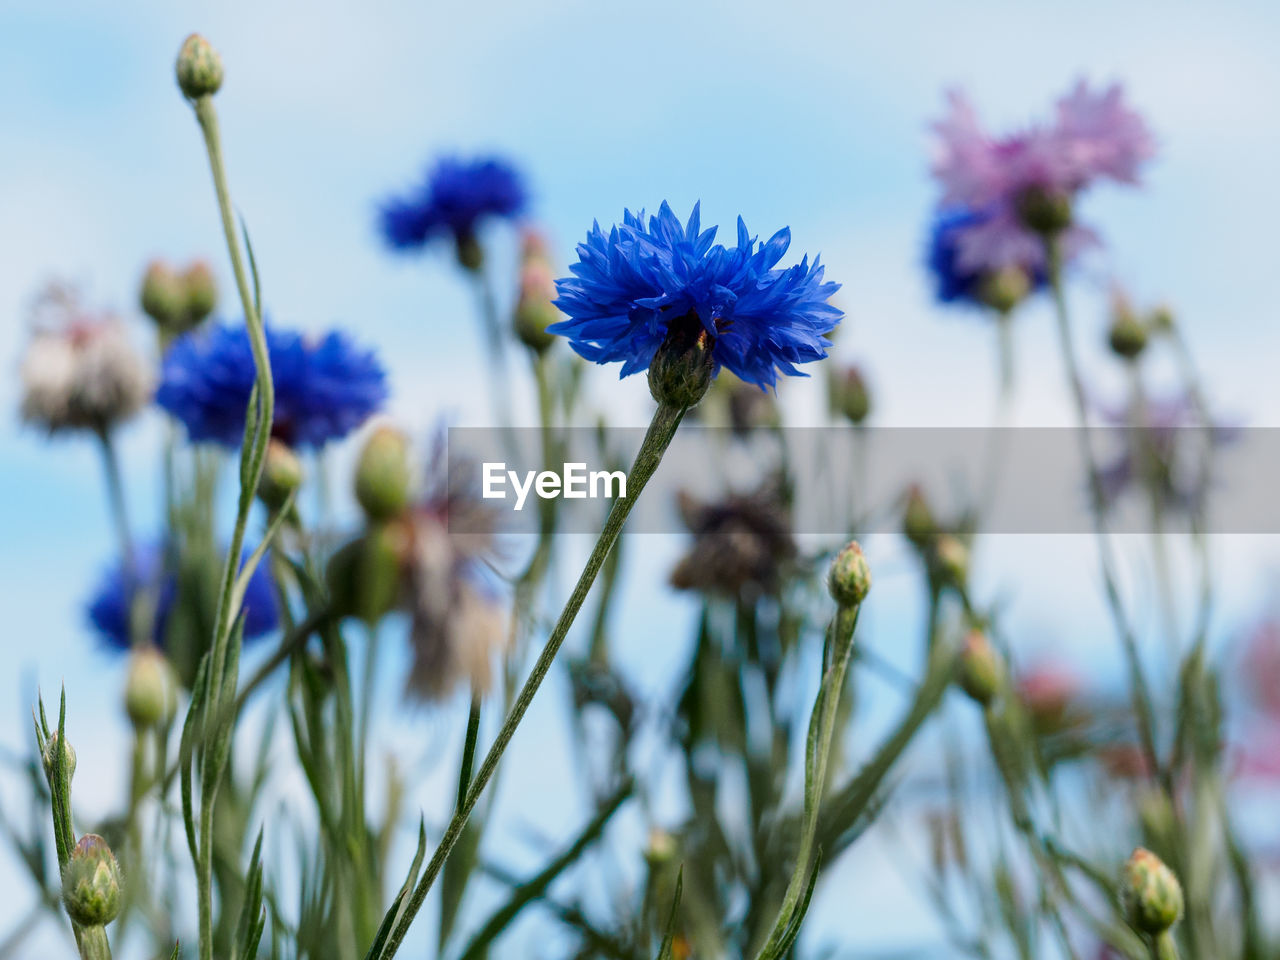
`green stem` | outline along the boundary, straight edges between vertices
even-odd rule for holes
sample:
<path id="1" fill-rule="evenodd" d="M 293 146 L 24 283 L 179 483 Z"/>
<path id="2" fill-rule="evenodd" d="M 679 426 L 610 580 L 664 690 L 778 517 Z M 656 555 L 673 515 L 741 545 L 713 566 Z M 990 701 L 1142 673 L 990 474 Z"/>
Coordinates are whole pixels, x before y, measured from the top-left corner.
<path id="1" fill-rule="evenodd" d="M 1179 960 L 1179 953 L 1172 934 L 1167 930 L 1153 937 L 1152 944 L 1152 960 Z"/>
<path id="2" fill-rule="evenodd" d="M 1142 747 L 1153 776 L 1159 776 L 1160 766 L 1156 744 L 1154 714 L 1151 697 L 1138 653 L 1136 636 L 1127 618 L 1119 590 L 1111 544 L 1106 523 L 1099 468 L 1094 457 L 1088 426 L 1088 406 L 1071 333 L 1070 319 L 1062 276 L 1061 246 L 1058 239 L 1050 237 L 1045 240 L 1048 277 L 1053 296 L 1061 349 L 1076 410 L 1082 457 L 1087 468 L 1095 536 L 1097 541 L 1107 603 L 1121 640 L 1130 676 L 1133 706 Z"/>
<path id="3" fill-rule="evenodd" d="M 225 173 L 217 116 L 211 96 L 200 97 L 192 103 L 204 138 L 228 250 L 244 314 L 256 371 L 255 387 L 249 405 L 257 404 L 257 418 L 250 409 L 248 418 L 254 422 L 254 430 L 246 432 L 241 452 L 240 469 L 241 486 L 237 513 L 222 578 L 207 676 L 206 722 L 221 713 L 224 683 L 229 682 L 234 691 L 235 676 L 227 677 L 228 647 L 239 642 L 232 629 L 235 618 L 234 594 L 248 518 L 263 466 L 274 414 L 274 392 L 265 333 L 241 250 Z M 213 810 L 222 770 L 202 767 L 197 874 L 199 919 L 199 955 L 202 960 L 213 959 Z M 233 664 L 238 661 L 238 649 L 229 653 Z"/>
<path id="4" fill-rule="evenodd" d="M 461 835 L 469 816 L 494 773 L 502 756 L 550 668 L 606 557 L 613 547 L 632 508 L 659 464 L 687 408 L 662 404 L 657 409 L 628 477 L 627 497 L 616 500 L 577 583 L 532 670 L 484 758 L 463 802 L 458 807 L 423 874 L 404 907 L 404 912 L 387 942 L 381 957 L 388 958 L 394 956 L 455 844 Z"/>
<path id="5" fill-rule="evenodd" d="M 111 960 L 112 956 L 105 928 L 100 926 L 82 928 L 80 942 L 80 955 L 83 960 Z"/>
<path id="6" fill-rule="evenodd" d="M 777 957 L 781 946 L 787 938 L 808 883 L 830 756 L 830 749 L 837 720 L 840 697 L 852 652 L 858 608 L 841 606 L 833 619 L 830 630 L 829 656 L 811 717 L 806 747 L 805 766 L 804 819 L 795 866 L 781 905 L 775 925 L 768 939 L 757 955 L 758 960 Z"/>

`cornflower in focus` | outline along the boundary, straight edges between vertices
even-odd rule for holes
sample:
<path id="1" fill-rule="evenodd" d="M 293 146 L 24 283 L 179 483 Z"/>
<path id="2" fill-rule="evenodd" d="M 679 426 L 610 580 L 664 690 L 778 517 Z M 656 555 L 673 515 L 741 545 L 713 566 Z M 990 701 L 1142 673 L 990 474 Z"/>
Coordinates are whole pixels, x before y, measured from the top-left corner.
<path id="1" fill-rule="evenodd" d="M 1154 155 L 1154 141 L 1144 120 L 1126 104 L 1118 84 L 1097 92 L 1082 81 L 1057 103 L 1053 123 L 1037 124 L 1001 137 L 991 137 L 981 125 L 973 107 L 961 92 L 951 92 L 946 116 L 935 125 L 939 145 L 932 171 L 943 189 L 938 210 L 951 212 L 955 255 L 952 267 L 956 275 L 993 275 L 1010 267 L 1023 269 L 1030 278 L 1046 268 L 1044 236 L 1057 236 L 1066 259 L 1097 240 L 1091 230 L 1075 221 L 1074 204 L 1080 193 L 1102 180 L 1136 185 L 1141 167 Z"/>
<path id="2" fill-rule="evenodd" d="M 558 307 L 569 317 L 549 329 L 568 338 L 572 348 L 585 359 L 598 363 L 622 362 L 621 377 L 649 369 L 664 342 L 675 352 L 696 347 L 709 352 L 712 377 L 722 367 L 763 389 L 775 387 L 778 374 L 803 375 L 795 365 L 824 358 L 830 343 L 826 336 L 839 323 L 843 312 L 828 302 L 840 285 L 824 281 L 824 269 L 816 258 L 782 270 L 776 267 L 790 245 L 790 229 L 784 228 L 760 245 L 739 216 L 735 248 L 713 243 L 717 228 L 701 229 L 699 204 L 683 226 L 665 201 L 655 217 L 624 211 L 624 220 L 606 234 L 597 223 L 577 249 L 579 262 L 571 266 L 572 277 L 557 281 Z"/>
<path id="3" fill-rule="evenodd" d="M 273 436 L 294 447 L 318 447 L 347 435 L 383 406 L 388 394 L 384 370 L 372 351 L 359 348 L 342 332 L 333 332 L 314 338 L 268 326 L 266 333 L 275 393 Z M 156 402 L 185 425 L 190 440 L 238 448 L 243 440 L 246 409 L 256 376 L 247 329 L 243 324 L 201 329 L 176 339 L 165 354 Z"/>
<path id="4" fill-rule="evenodd" d="M 405 195 L 390 199 L 383 204 L 380 215 L 381 232 L 388 245 L 397 250 L 410 251 L 420 249 L 433 240 L 446 237 L 454 241 L 459 262 L 468 269 L 479 269 L 484 258 L 477 234 L 484 221 L 494 219 L 514 220 L 525 211 L 528 200 L 523 178 L 514 166 L 500 157 L 483 157 L 467 160 L 446 156 L 439 160 L 419 187 Z"/>
<path id="5" fill-rule="evenodd" d="M 52 285 L 43 292 L 35 305 L 32 336 L 23 356 L 20 371 L 22 386 L 21 419 L 52 434 L 73 431 L 90 431 L 105 435 L 112 427 L 132 417 L 147 402 L 153 381 L 153 371 L 134 347 L 123 324 L 112 316 L 86 310 L 73 290 L 61 285 Z"/>

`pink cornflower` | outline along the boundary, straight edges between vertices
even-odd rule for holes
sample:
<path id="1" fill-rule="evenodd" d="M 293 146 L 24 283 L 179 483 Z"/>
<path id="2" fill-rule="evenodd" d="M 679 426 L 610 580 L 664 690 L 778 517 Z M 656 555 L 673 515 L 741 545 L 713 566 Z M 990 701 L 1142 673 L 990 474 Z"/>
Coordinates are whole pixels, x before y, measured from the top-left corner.
<path id="1" fill-rule="evenodd" d="M 954 90 L 948 95 L 948 112 L 934 127 L 939 143 L 932 172 L 943 188 L 939 209 L 963 209 L 979 213 L 983 218 L 957 237 L 959 268 L 976 271 L 998 270 L 1011 265 L 1034 269 L 1045 265 L 1043 233 L 1056 233 L 1066 258 L 1097 241 L 1091 230 L 1072 221 L 1071 206 L 1076 195 L 1099 180 L 1136 184 L 1140 168 L 1154 153 L 1154 142 L 1144 120 L 1126 105 L 1119 85 L 1096 92 L 1081 80 L 1072 92 L 1058 101 L 1053 123 L 1033 125 L 1003 137 L 993 138 L 984 130 L 966 96 Z"/>

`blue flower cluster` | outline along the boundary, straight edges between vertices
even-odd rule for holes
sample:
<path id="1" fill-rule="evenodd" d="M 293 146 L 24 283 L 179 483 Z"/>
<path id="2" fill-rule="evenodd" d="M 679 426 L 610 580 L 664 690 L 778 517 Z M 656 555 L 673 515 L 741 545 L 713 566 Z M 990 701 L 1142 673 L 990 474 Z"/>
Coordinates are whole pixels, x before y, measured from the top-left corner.
<path id="1" fill-rule="evenodd" d="M 104 642 L 112 648 L 127 650 L 131 644 L 130 616 L 133 599 L 139 591 L 151 591 L 150 601 L 155 604 L 151 640 L 160 647 L 164 645 L 169 615 L 178 597 L 177 581 L 172 571 L 165 568 L 165 551 L 156 544 L 138 544 L 133 551 L 131 571 L 120 561 L 107 570 L 87 608 L 89 621 Z M 279 615 L 276 597 L 269 571 L 269 555 L 258 565 L 248 583 L 243 603 L 246 639 L 254 639 L 270 633 L 279 625 Z"/>
<path id="2" fill-rule="evenodd" d="M 349 434 L 382 406 L 387 398 L 386 374 L 373 353 L 356 347 L 346 335 L 335 331 L 312 341 L 299 333 L 268 328 L 266 332 L 275 392 L 274 435 L 294 447 L 318 447 Z M 156 402 L 185 425 L 190 439 L 237 447 L 242 443 L 247 405 L 255 378 L 255 369 L 246 326 L 242 324 L 198 330 L 177 339 L 165 354 Z"/>
<path id="3" fill-rule="evenodd" d="M 557 306 L 570 318 L 548 328 L 567 337 L 576 353 L 596 363 L 622 362 L 621 377 L 647 370 L 672 321 L 698 322 L 713 339 L 714 370 L 725 367 L 743 380 L 767 389 L 775 386 L 778 374 L 802 375 L 794 365 L 824 358 L 830 342 L 826 337 L 844 314 L 828 302 L 840 285 L 823 281 L 824 269 L 816 258 L 782 270 L 775 267 L 790 246 L 790 230 L 784 228 L 760 245 L 738 218 L 737 245 L 729 248 L 713 242 L 717 228 L 701 230 L 699 204 L 683 226 L 665 201 L 655 217 L 624 211 L 624 221 L 605 233 L 597 222 L 578 249 L 579 261 L 570 268 L 574 276 L 557 281 Z"/>
<path id="4" fill-rule="evenodd" d="M 412 194 L 387 201 L 381 209 L 381 229 L 386 242 L 394 248 L 403 250 L 418 249 L 435 237 L 450 236 L 458 241 L 467 241 L 474 238 L 479 222 L 488 217 L 511 219 L 522 213 L 527 203 L 527 196 L 522 177 L 512 165 L 497 157 L 480 158 L 468 161 L 450 157 L 442 159 L 437 163 L 422 186 Z"/>

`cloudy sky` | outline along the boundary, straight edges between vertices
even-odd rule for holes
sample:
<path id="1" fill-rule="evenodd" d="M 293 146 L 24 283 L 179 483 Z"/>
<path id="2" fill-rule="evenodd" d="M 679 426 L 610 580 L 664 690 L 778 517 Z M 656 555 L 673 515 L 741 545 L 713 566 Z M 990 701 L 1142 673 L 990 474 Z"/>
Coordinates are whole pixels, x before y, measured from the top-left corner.
<path id="1" fill-rule="evenodd" d="M 89 716 L 113 716 L 119 667 L 92 647 L 79 605 L 112 544 L 93 449 L 74 440 L 49 444 L 16 422 L 17 371 L 31 295 L 50 277 L 66 277 L 147 332 L 134 307 L 138 276 L 148 258 L 208 256 L 229 279 L 206 163 L 191 112 L 172 84 L 172 59 L 184 34 L 199 29 L 222 51 L 228 78 L 218 99 L 233 195 L 251 230 L 269 312 L 277 322 L 319 331 L 338 324 L 381 351 L 392 379 L 394 417 L 420 431 L 447 412 L 459 423 L 483 423 L 487 404 L 474 390 L 479 364 L 469 293 L 445 255 L 400 259 L 381 250 L 373 228 L 377 200 L 416 181 L 430 157 L 443 151 L 503 151 L 524 165 L 534 191 L 533 214 L 553 238 L 562 264 L 594 218 L 608 223 L 628 208 L 703 204 L 703 219 L 730 229 L 738 214 L 760 235 L 790 224 L 795 255 L 821 252 L 850 317 L 837 351 L 870 371 L 881 425 L 986 425 L 993 398 L 993 335 L 979 320 L 934 308 L 921 267 L 922 235 L 934 192 L 928 178 L 929 126 L 949 86 L 962 86 L 995 128 L 1042 116 L 1077 77 L 1121 82 L 1158 135 L 1159 153 L 1141 190 L 1099 189 L 1083 211 L 1107 240 L 1071 290 L 1083 352 L 1104 390 L 1113 377 L 1101 348 L 1102 304 L 1112 282 L 1123 282 L 1138 300 L 1173 303 L 1220 407 L 1257 425 L 1280 425 L 1274 366 L 1280 341 L 1270 289 L 1280 211 L 1280 127 L 1272 119 L 1280 81 L 1280 7 L 1261 3 L 951 3 L 567 2 L 461 4 L 312 2 L 42 3 L 12 0 L 0 8 L 0 338 L 0 452 L 0 590 L 7 618 L 0 683 L 0 744 L 22 747 L 31 687 L 65 683 Z M 1103 665 L 1112 662 L 1087 540 L 1010 540 L 993 546 L 985 562 L 994 581 L 1020 594 L 1025 629 L 1048 645 L 1075 639 Z M 1018 319 L 1019 423 L 1070 422 L 1048 312 L 1034 305 Z M 1269 582 L 1273 542 L 1249 537 L 1215 543 L 1230 602 L 1222 624 L 1247 616 Z M 889 881 L 869 886 L 864 936 L 888 944 L 919 930 L 920 911 L 900 907 L 904 892 Z M 147 415 L 125 433 L 133 510 L 145 530 L 159 420 Z M 686 617 L 688 604 L 633 587 L 636 630 L 621 630 L 624 653 L 640 670 L 679 659 L 648 656 L 645 617 Z M 589 384 L 594 397 L 625 423 L 643 424 L 650 403 L 641 377 L 620 384 L 604 369 Z M 82 754 L 82 769 L 112 790 L 124 725 L 100 728 L 101 756 Z M 527 817 L 552 837 L 572 828 L 575 812 L 558 810 L 552 785 L 543 793 Z M 795 422 L 806 422 L 821 401 L 819 380 L 784 388 Z M 675 544 L 653 540 L 633 573 L 658 580 Z M 1052 618 L 1037 612 L 1067 585 L 1089 595 Z M 838 937 L 852 920 L 820 909 L 814 937 Z M 913 599 L 906 583 L 884 595 L 877 619 L 898 622 L 892 599 Z M 510 239 L 495 238 L 498 276 L 511 267 Z M 878 853 L 854 854 L 850 869 L 883 870 Z M 557 731 L 557 714 L 544 710 L 531 721 Z M 905 568 L 892 543 L 884 547 L 888 569 Z M 1059 558 L 1051 572 L 1035 561 L 1049 549 Z"/>

